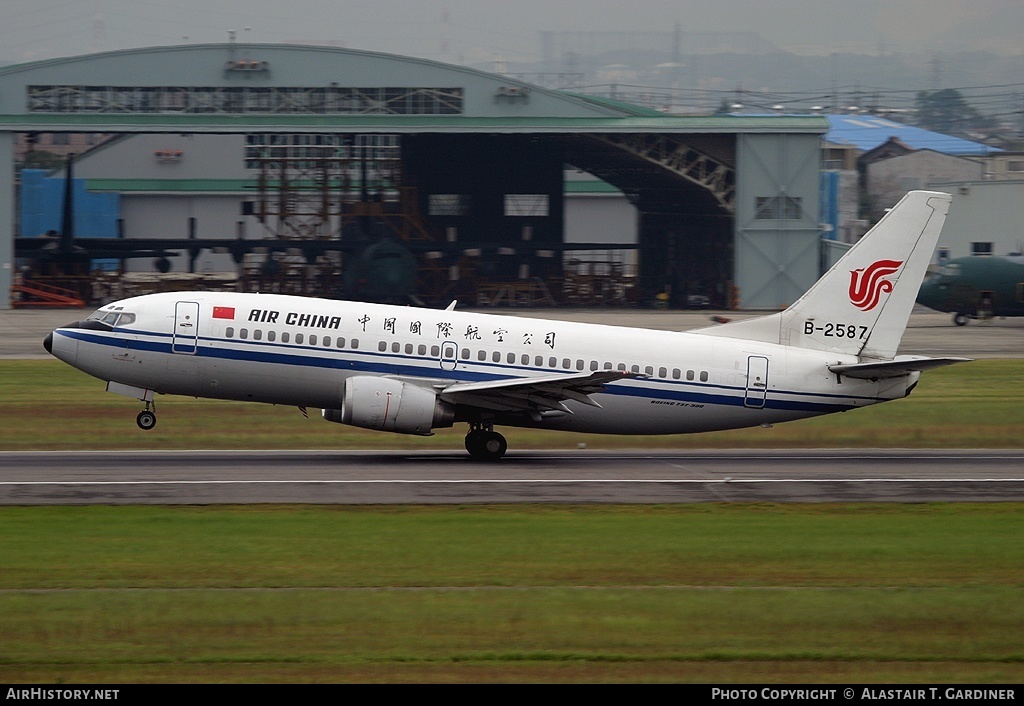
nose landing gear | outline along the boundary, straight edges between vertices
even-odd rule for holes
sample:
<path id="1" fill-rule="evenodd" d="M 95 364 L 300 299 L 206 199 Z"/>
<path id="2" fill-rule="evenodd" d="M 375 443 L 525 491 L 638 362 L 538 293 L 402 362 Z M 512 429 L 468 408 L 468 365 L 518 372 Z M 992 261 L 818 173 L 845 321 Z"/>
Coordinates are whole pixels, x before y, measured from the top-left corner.
<path id="1" fill-rule="evenodd" d="M 470 455 L 474 460 L 492 462 L 498 461 L 503 456 L 507 449 L 507 441 L 500 433 L 493 431 L 493 425 L 473 424 L 465 438 L 465 446 Z"/>

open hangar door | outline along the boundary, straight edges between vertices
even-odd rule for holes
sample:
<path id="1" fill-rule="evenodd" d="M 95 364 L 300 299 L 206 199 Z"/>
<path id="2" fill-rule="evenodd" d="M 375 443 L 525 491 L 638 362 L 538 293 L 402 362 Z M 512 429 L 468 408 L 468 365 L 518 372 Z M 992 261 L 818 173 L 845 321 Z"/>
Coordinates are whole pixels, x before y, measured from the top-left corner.
<path id="1" fill-rule="evenodd" d="M 624 192 L 639 212 L 637 301 L 647 304 L 662 303 L 673 308 L 733 308 L 735 161 L 735 134 L 685 136 L 632 134 L 628 135 L 578 135 L 563 140 L 566 161 L 601 178 Z"/>
<path id="2" fill-rule="evenodd" d="M 716 204 L 709 204 L 700 194 L 690 193 L 680 201 L 670 202 L 657 198 L 657 194 L 640 195 L 639 261 L 640 283 L 645 301 L 663 301 L 671 309 L 733 309 L 736 303 L 733 275 L 734 252 L 733 241 L 733 218 L 731 214 L 721 213 Z"/>
<path id="3" fill-rule="evenodd" d="M 465 292 L 482 283 L 555 280 L 561 276 L 561 250 L 564 229 L 563 162 L 558 150 L 552 151 L 550 140 L 527 134 L 411 134 L 402 137 L 403 170 L 407 183 L 416 190 L 419 210 L 434 232 L 444 236 L 434 255 L 450 277 L 463 280 L 463 286 L 452 289 Z"/>

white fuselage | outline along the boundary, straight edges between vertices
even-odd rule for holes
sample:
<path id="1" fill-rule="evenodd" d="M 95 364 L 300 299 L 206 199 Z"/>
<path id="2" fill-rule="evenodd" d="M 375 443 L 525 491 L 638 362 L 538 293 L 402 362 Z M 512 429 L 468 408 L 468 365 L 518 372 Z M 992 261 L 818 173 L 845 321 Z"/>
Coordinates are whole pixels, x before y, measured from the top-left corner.
<path id="1" fill-rule="evenodd" d="M 591 398 L 599 407 L 571 400 L 564 404 L 570 413 L 501 416 L 500 424 L 616 434 L 664 434 L 706 431 L 773 423 L 850 409 L 904 396 L 918 374 L 878 381 L 841 377 L 828 371 L 827 364 L 857 362 L 854 356 L 696 333 L 670 332 L 442 310 L 317 299 L 279 295 L 189 292 L 147 295 L 115 302 L 100 311 L 134 315 L 134 320 L 111 327 L 61 328 L 53 333 L 52 354 L 99 379 L 151 392 L 328 409 L 340 407 L 347 379 L 357 375 L 393 378 L 437 391 L 444 400 L 443 387 L 459 383 L 621 370 L 638 376 L 609 383 Z"/>

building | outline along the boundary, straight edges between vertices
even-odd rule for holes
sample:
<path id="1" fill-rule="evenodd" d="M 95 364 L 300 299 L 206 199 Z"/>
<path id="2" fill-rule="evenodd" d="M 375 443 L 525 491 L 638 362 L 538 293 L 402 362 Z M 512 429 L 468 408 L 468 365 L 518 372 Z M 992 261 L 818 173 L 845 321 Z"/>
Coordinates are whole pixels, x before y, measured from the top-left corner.
<path id="1" fill-rule="evenodd" d="M 440 298 L 474 281 L 515 282 L 523 277 L 559 280 L 560 259 L 551 255 L 580 245 L 566 240 L 565 166 L 585 171 L 620 191 L 637 211 L 637 300 L 650 303 L 659 293 L 681 307 L 698 291 L 717 306 L 774 309 L 794 301 L 819 275 L 819 139 L 828 126 L 821 116 L 673 116 L 609 100 L 554 91 L 497 75 L 411 58 L 334 48 L 230 43 L 128 50 L 38 62 L 0 69 L 0 166 L 0 182 L 14 179 L 10 164 L 18 133 L 87 133 L 137 136 L 146 146 L 127 155 L 123 138 L 93 152 L 80 166 L 88 190 L 120 194 L 123 236 L 103 246 L 105 252 L 187 252 L 192 270 L 225 248 L 239 266 L 254 255 L 298 257 L 313 265 L 326 259 L 348 273 L 384 235 L 401 241 L 435 280 L 427 287 Z M 0 289 L 11 288 L 14 223 L 0 223 Z M 20 233 L 18 253 L 28 259 L 54 249 L 36 242 L 35 233 Z M 0 211 L 16 213 L 9 191 L 0 195 Z M 63 239 L 57 253 L 71 251 Z"/>

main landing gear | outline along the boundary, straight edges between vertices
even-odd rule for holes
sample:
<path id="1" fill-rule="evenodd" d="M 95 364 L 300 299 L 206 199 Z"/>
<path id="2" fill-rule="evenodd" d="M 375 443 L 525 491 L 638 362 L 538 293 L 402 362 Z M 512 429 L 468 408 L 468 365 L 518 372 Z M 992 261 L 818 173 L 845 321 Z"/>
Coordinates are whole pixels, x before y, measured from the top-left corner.
<path id="1" fill-rule="evenodd" d="M 145 409 L 137 415 L 136 422 L 139 428 L 147 431 L 152 429 L 156 426 L 157 420 L 155 409 L 155 405 L 147 400 Z"/>
<path id="2" fill-rule="evenodd" d="M 493 425 L 476 424 L 471 426 L 470 430 L 465 438 L 466 449 L 474 460 L 494 462 L 499 460 L 507 450 L 507 441 L 500 433 L 493 431 Z"/>

